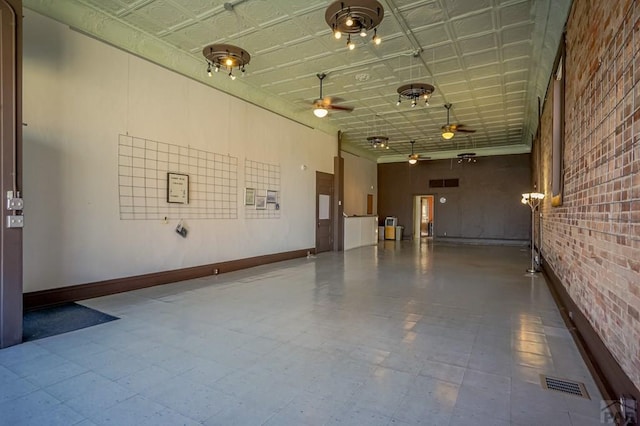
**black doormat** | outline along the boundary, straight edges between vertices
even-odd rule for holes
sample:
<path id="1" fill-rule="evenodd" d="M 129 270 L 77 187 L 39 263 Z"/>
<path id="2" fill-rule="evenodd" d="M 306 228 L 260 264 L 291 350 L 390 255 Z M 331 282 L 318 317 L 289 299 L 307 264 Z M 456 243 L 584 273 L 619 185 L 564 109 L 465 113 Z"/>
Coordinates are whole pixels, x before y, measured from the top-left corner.
<path id="1" fill-rule="evenodd" d="M 74 303 L 68 303 L 62 305 L 25 312 L 23 316 L 23 342 L 31 341 L 60 334 L 104 323 L 118 319 L 118 318 L 84 306 Z"/>

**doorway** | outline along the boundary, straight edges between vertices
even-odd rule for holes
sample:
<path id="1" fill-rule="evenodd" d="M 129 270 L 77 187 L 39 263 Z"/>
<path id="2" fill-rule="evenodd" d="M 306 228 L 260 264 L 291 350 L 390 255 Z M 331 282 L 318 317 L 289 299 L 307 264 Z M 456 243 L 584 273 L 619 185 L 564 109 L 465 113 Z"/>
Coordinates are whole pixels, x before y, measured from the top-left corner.
<path id="1" fill-rule="evenodd" d="M 316 171 L 316 248 L 315 246 L 316 253 L 327 251 L 331 251 L 333 247 L 333 191 L 334 175 Z"/>
<path id="2" fill-rule="evenodd" d="M 418 239 L 428 237 L 433 237 L 434 223 L 434 195 L 416 195 L 414 198 L 414 239 Z"/>

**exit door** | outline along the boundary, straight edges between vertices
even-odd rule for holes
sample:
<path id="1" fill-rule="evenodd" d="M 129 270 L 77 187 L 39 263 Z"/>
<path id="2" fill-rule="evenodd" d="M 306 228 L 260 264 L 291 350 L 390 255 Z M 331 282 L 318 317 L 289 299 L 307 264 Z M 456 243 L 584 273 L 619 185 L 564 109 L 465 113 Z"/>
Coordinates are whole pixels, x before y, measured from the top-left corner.
<path id="1" fill-rule="evenodd" d="M 334 175 L 321 172 L 316 172 L 316 253 L 327 251 L 331 251 L 333 246 L 333 189 Z"/>

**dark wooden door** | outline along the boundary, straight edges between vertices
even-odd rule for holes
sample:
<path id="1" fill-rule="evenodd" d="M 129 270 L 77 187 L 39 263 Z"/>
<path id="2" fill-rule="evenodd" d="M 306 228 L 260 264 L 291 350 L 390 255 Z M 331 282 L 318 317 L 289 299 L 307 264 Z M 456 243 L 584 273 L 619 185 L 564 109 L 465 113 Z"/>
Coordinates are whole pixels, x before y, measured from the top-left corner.
<path id="1" fill-rule="evenodd" d="M 0 102 L 1 106 L 0 111 L 0 193 L 2 197 L 9 196 L 16 198 L 20 195 L 22 154 L 21 149 L 21 100 L 22 4 L 20 0 L 0 0 Z M 7 215 L 21 216 L 21 211 L 9 210 L 3 207 L 1 216 L 0 233 L 0 349 L 22 342 L 22 265 L 22 228 L 7 227 Z"/>
<path id="2" fill-rule="evenodd" d="M 327 251 L 331 251 L 333 247 L 333 189 L 334 175 L 321 172 L 316 172 L 316 253 Z"/>

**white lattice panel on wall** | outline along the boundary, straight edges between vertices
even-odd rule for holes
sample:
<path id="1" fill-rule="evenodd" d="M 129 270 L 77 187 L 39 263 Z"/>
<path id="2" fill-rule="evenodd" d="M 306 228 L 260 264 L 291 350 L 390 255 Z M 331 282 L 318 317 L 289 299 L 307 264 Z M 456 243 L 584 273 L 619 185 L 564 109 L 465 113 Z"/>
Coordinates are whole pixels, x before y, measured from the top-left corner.
<path id="1" fill-rule="evenodd" d="M 167 217 L 171 219 L 238 219 L 238 186 L 237 182 L 238 158 L 183 146 L 160 142 L 120 134 L 118 150 L 120 220 L 161 220 Z M 175 204 L 167 202 L 167 176 L 169 172 L 185 174 L 189 176 L 189 185 L 188 204 Z"/>
<path id="2" fill-rule="evenodd" d="M 255 190 L 256 200 L 262 196 L 267 197 L 267 191 L 275 191 L 275 202 L 266 202 L 265 209 L 259 209 L 257 205 L 245 205 L 245 218 L 250 219 L 273 218 L 280 218 L 280 214 L 281 192 L 280 187 L 281 177 L 280 166 L 275 164 L 271 164 L 245 159 L 245 187 L 250 188 Z M 272 201 L 273 201 L 273 192 L 272 193 Z"/>

